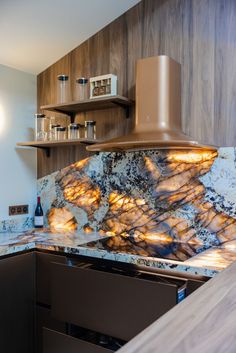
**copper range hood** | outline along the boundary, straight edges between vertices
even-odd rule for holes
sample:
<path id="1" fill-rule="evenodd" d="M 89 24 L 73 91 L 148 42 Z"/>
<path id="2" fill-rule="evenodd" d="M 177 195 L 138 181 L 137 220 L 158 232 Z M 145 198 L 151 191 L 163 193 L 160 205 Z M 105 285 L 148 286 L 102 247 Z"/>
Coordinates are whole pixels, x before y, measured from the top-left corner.
<path id="1" fill-rule="evenodd" d="M 136 81 L 136 105 L 135 128 L 130 134 L 109 140 L 103 143 L 89 146 L 86 150 L 93 151 L 128 151 L 158 149 L 202 149 L 215 150 L 216 148 L 212 146 L 201 145 L 196 141 L 183 133 L 181 126 L 181 65 L 169 57 L 164 55 L 137 60 Z"/>

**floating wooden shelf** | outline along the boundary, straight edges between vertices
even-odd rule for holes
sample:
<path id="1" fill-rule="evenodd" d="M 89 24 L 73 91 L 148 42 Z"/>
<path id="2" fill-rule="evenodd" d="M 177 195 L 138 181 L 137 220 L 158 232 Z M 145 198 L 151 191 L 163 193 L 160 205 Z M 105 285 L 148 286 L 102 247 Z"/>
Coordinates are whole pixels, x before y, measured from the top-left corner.
<path id="1" fill-rule="evenodd" d="M 123 96 L 115 95 L 117 96 L 101 97 L 79 101 L 74 101 L 67 103 L 61 104 L 57 104 L 45 105 L 40 107 L 41 110 L 45 110 L 52 111 L 69 115 L 69 116 L 73 117 L 77 114 L 75 113 L 90 111 L 106 109 L 113 108 L 119 106 L 126 110 L 126 116 L 129 117 L 129 109 L 135 102 Z"/>
<path id="2" fill-rule="evenodd" d="M 50 156 L 50 148 L 60 147 L 65 146 L 74 146 L 82 144 L 83 145 L 88 145 L 102 142 L 102 140 L 91 140 L 83 138 L 79 139 L 73 140 L 67 140 L 47 141 L 35 141 L 19 142 L 18 141 L 17 146 L 22 147 L 33 147 L 43 149 L 45 150 L 48 157 Z"/>

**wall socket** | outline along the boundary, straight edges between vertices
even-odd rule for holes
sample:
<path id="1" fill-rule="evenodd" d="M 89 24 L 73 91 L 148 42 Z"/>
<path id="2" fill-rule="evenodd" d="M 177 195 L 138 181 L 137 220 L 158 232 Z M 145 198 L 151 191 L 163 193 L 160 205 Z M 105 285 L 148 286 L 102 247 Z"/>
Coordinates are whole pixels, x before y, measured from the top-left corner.
<path id="1" fill-rule="evenodd" d="M 28 214 L 29 209 L 29 205 L 16 205 L 12 206 L 9 206 L 9 216 L 13 216 L 17 215 Z"/>

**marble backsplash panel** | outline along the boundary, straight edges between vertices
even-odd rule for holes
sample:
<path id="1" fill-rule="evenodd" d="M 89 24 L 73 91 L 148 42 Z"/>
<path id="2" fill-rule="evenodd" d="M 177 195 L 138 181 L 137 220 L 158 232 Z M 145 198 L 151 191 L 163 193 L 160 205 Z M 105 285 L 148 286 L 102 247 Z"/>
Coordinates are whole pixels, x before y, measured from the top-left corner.
<path id="1" fill-rule="evenodd" d="M 163 240 L 173 240 L 195 244 L 201 244 L 217 245 L 236 238 L 236 148 L 221 148 L 218 152 L 200 151 L 146 151 L 123 153 L 101 153 L 71 165 L 42 179 L 38 180 L 38 193 L 42 198 L 43 208 L 50 226 L 55 229 L 78 230 L 96 230 L 102 233 L 126 236 L 133 235 L 136 239 Z"/>
<path id="2" fill-rule="evenodd" d="M 13 233 L 18 232 L 16 233 L 28 231 L 34 227 L 34 218 L 30 216 L 26 216 L 26 217 L 15 218 L 11 220 L 4 220 L 0 222 L 0 233 Z"/>

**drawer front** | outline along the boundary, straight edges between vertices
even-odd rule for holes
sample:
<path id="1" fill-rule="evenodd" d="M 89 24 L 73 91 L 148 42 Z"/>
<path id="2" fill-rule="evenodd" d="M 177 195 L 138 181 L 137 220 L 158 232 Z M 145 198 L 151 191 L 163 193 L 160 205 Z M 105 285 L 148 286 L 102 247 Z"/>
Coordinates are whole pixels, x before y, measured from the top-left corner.
<path id="1" fill-rule="evenodd" d="M 52 264 L 52 315 L 61 320 L 95 331 L 127 341 L 136 335 L 162 315 L 172 308 L 176 304 L 177 290 L 177 285 L 159 283 L 145 280 L 88 269 L 84 269 L 57 264 Z"/>
<path id="2" fill-rule="evenodd" d="M 50 305 L 51 303 L 51 274 L 50 276 L 51 265 L 50 267 L 51 262 L 64 263 L 65 265 L 66 261 L 66 257 L 57 255 L 41 253 L 36 253 L 36 301 L 43 304 Z"/>
<path id="3" fill-rule="evenodd" d="M 51 317 L 51 313 L 49 309 L 38 306 L 36 306 L 36 352 L 38 353 L 42 353 L 43 351 L 42 347 L 43 337 L 43 327 L 47 327 L 47 328 L 55 330 L 62 333 L 66 333 L 66 324 Z"/>
<path id="4" fill-rule="evenodd" d="M 112 353 L 112 351 L 96 345 L 75 338 L 55 331 L 44 328 L 43 331 L 43 353 Z"/>

